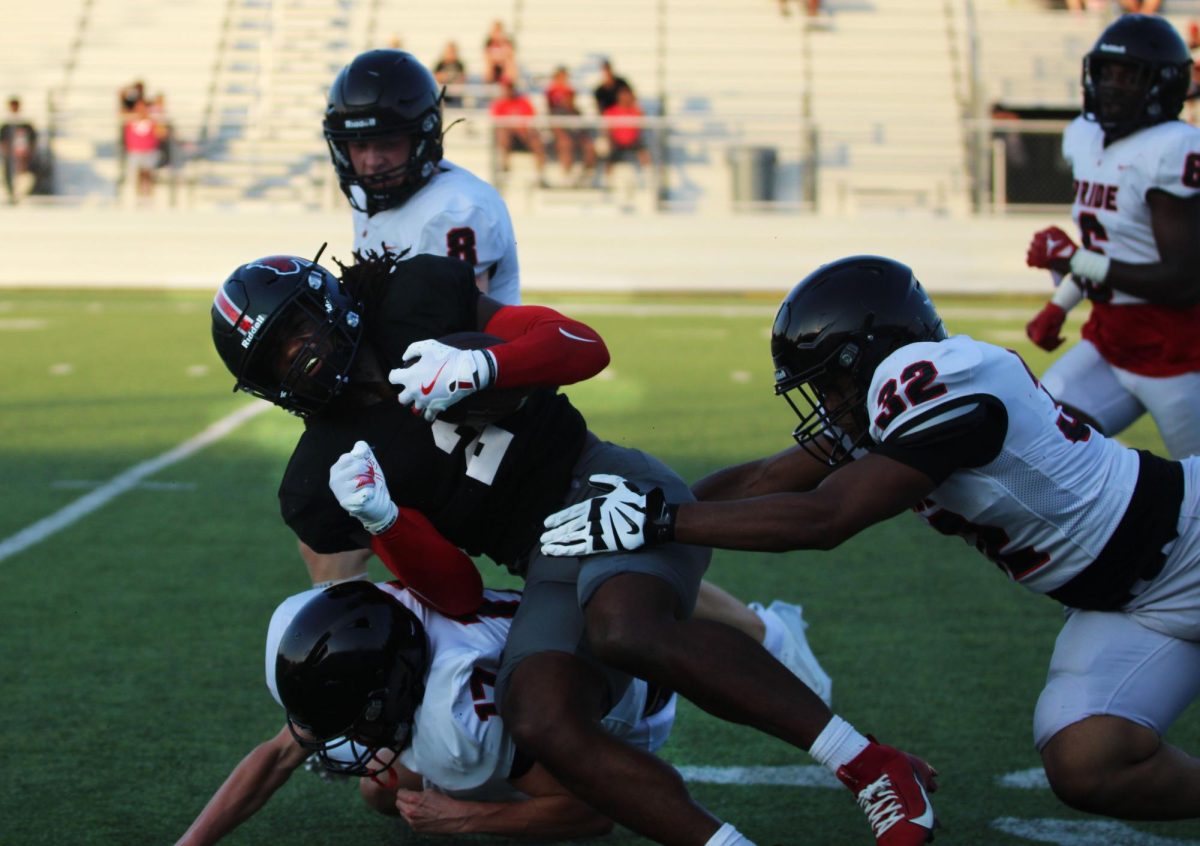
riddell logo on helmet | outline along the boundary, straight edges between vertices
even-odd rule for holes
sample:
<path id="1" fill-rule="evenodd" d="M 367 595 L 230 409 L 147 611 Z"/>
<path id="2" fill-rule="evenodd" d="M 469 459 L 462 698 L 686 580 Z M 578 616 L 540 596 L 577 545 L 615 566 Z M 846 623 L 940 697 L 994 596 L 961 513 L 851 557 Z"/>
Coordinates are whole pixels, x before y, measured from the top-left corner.
<path id="1" fill-rule="evenodd" d="M 1122 54 L 1126 53 L 1126 48 L 1124 45 L 1108 44 L 1102 44 L 1098 45 L 1101 52 Z"/>
<path id="2" fill-rule="evenodd" d="M 247 332 L 241 343 L 241 347 L 248 348 L 267 317 L 266 313 L 257 316 Z"/>
<path id="3" fill-rule="evenodd" d="M 376 125 L 376 120 L 373 116 L 368 118 L 356 119 L 347 119 L 343 125 L 348 129 L 354 129 L 372 127 Z"/>

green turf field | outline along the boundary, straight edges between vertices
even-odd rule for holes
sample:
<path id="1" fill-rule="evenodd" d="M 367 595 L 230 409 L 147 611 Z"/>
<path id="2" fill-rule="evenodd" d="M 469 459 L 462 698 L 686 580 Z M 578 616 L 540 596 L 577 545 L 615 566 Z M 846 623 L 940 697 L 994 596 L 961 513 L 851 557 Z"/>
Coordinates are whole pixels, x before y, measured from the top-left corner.
<path id="1" fill-rule="evenodd" d="M 251 401 L 235 394 L 209 340 L 209 295 L 202 292 L 0 292 L 0 360 L 4 361 L 0 421 L 0 773 L 0 844 L 171 844 L 243 754 L 279 729 L 282 715 L 264 687 L 262 645 L 269 613 L 281 598 L 309 586 L 291 536 L 276 514 L 275 489 L 300 423 L 273 408 L 177 463 L 120 476 L 182 444 Z M 709 577 L 744 599 L 803 602 L 814 648 L 834 680 L 835 708 L 862 730 L 927 757 L 943 774 L 935 804 L 944 826 L 939 843 L 1175 844 L 1200 842 L 1200 823 L 1140 824 L 1102 829 L 1058 804 L 1046 789 L 1002 787 L 999 778 L 1038 767 L 1028 728 L 1061 612 L 1054 603 L 1011 586 L 982 556 L 903 515 L 831 553 L 772 555 L 718 553 Z M 538 297 L 590 322 L 607 338 L 614 360 L 602 377 L 568 390 L 600 436 L 651 450 L 692 480 L 720 466 L 785 448 L 796 418 L 772 393 L 767 337 L 777 297 L 631 298 Z M 694 783 L 697 798 L 760 844 L 869 844 L 867 823 L 846 790 L 782 785 Z M 351 844 L 448 841 L 414 837 L 364 809 L 350 784 L 328 785 L 301 771 L 230 844 Z M 665 756 L 680 767 L 809 766 L 808 756 L 745 728 L 722 724 L 684 704 Z M 1021 329 L 1037 301 L 941 298 L 948 328 L 1018 349 L 1039 373 L 1051 360 L 1025 342 Z M 129 489 L 61 528 L 38 523 L 121 477 Z M 1187 749 L 1200 750 L 1200 721 L 1189 711 L 1171 737 Z M 1143 422 L 1124 437 L 1133 445 L 1159 449 L 1153 427 Z M 641 841 L 620 829 L 608 842 L 630 845 Z M 499 585 L 499 570 L 484 561 L 485 577 Z"/>

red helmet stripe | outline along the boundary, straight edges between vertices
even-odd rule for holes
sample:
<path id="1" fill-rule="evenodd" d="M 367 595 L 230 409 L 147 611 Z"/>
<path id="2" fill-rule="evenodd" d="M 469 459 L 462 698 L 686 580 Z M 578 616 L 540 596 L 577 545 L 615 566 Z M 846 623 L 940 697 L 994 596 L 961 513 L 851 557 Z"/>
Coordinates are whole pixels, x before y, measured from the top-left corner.
<path id="1" fill-rule="evenodd" d="M 218 290 L 214 299 L 214 306 L 229 323 L 244 336 L 248 333 L 253 323 L 228 296 L 223 287 Z"/>

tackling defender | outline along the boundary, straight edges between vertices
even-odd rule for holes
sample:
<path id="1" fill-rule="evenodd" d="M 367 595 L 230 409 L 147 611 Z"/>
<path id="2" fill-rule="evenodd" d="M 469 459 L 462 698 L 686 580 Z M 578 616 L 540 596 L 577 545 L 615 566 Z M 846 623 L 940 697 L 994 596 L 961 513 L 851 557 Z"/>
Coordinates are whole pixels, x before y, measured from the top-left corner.
<path id="1" fill-rule="evenodd" d="M 1128 819 L 1171 819 L 1200 816 L 1200 760 L 1162 741 L 1164 732 L 1200 691 L 1200 457 L 1174 461 L 1124 447 L 1064 412 L 1016 353 L 963 336 L 948 337 L 936 311 L 908 266 L 889 259 L 860 255 L 822 266 L 801 281 L 783 301 L 771 335 L 777 389 L 800 417 L 795 446 L 778 454 L 716 472 L 693 487 L 699 502 L 677 502 L 670 494 L 607 477 L 596 480 L 610 492 L 549 517 L 542 550 L 556 556 L 583 556 L 669 541 L 748 550 L 832 549 L 867 527 L 911 509 L 942 534 L 959 535 L 993 561 L 1007 578 L 1064 604 L 1067 614 L 1035 713 L 1034 734 L 1051 787 L 1064 802 L 1086 812 Z"/>
<path id="2" fill-rule="evenodd" d="M 266 681 L 274 699 L 287 710 L 288 725 L 241 760 L 176 846 L 211 846 L 259 811 L 313 752 L 331 772 L 360 777 L 359 790 L 368 805 L 383 814 L 402 816 L 415 832 L 443 834 L 490 834 L 536 838 L 580 838 L 606 833 L 613 824 L 565 790 L 544 768 L 519 753 L 498 714 L 493 691 L 504 645 L 521 597 L 520 592 L 485 590 L 480 608 L 471 615 L 451 619 L 429 608 L 399 584 L 353 581 L 288 597 L 272 614 L 266 644 Z M 653 753 L 667 740 L 675 718 L 675 698 L 634 679 L 623 699 L 603 718 L 603 726 L 616 738 Z M 379 710 L 387 717 L 377 726 L 363 719 L 372 690 L 381 678 L 389 678 Z M 344 738 L 367 734 L 397 748 L 372 756 L 367 749 Z M 808 673 L 808 664 L 789 664 L 789 650 L 779 647 L 777 657 L 795 673 Z M 752 618 L 746 606 L 740 606 L 742 621 Z"/>
<path id="3" fill-rule="evenodd" d="M 380 813 L 404 816 L 415 831 L 434 833 L 479 833 L 548 838 L 588 837 L 607 832 L 613 824 L 571 795 L 540 766 L 520 755 L 497 715 L 492 693 L 503 645 L 521 597 L 517 592 L 487 590 L 478 612 L 455 620 L 433 611 L 397 584 L 354 581 L 290 596 L 273 613 L 266 642 L 266 682 L 273 696 L 287 711 L 287 724 L 276 736 L 257 747 L 235 768 L 176 846 L 210 846 L 257 812 L 314 750 L 331 771 L 359 777 L 362 798 Z M 615 736 L 654 752 L 666 741 L 674 719 L 674 697 L 656 700 L 645 683 L 638 681 L 603 723 Z M 346 739 L 347 735 L 383 745 L 380 755 Z M 376 701 L 380 717 L 368 720 L 368 704 Z"/>

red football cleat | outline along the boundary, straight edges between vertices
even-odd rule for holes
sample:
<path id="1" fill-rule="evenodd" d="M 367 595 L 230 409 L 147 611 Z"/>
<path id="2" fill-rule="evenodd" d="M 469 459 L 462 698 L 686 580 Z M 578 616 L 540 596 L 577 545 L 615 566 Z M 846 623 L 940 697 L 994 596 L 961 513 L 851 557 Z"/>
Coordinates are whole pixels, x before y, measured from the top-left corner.
<path id="1" fill-rule="evenodd" d="M 849 763 L 838 769 L 837 776 L 855 794 L 856 800 L 867 816 L 878 846 L 916 846 L 932 841 L 937 822 L 926 792 L 936 790 L 936 771 L 921 759 L 872 740 L 871 744 Z"/>

